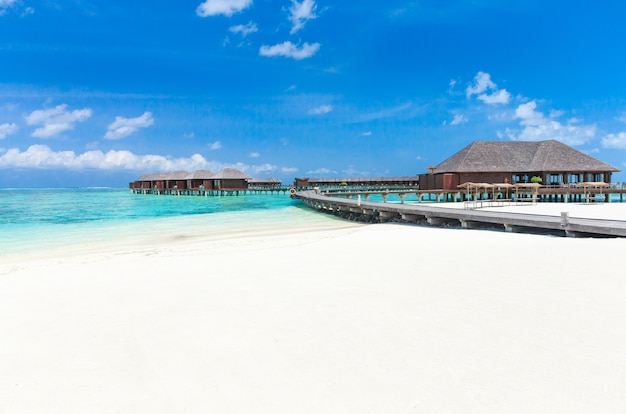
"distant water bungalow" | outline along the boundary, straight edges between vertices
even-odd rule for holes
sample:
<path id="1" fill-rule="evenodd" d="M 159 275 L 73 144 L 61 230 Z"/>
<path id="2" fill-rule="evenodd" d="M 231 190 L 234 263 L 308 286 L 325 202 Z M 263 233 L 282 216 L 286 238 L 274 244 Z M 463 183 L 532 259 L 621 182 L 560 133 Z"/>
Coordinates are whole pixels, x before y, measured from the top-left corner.
<path id="1" fill-rule="evenodd" d="M 299 189 L 306 189 L 336 187 L 409 187 L 413 187 L 417 188 L 419 184 L 419 176 L 399 176 L 397 177 L 373 177 L 327 178 L 295 178 L 294 182 L 294 186 Z"/>
<path id="2" fill-rule="evenodd" d="M 217 173 L 206 170 L 198 170 L 190 173 L 186 171 L 165 172 L 141 175 L 136 181 L 129 183 L 130 192 L 140 194 L 177 195 L 241 195 L 251 193 L 286 193 L 290 188 L 282 186 L 282 182 L 278 179 L 272 178 L 264 179 L 251 177 L 243 172 L 233 168 L 226 168 Z"/>

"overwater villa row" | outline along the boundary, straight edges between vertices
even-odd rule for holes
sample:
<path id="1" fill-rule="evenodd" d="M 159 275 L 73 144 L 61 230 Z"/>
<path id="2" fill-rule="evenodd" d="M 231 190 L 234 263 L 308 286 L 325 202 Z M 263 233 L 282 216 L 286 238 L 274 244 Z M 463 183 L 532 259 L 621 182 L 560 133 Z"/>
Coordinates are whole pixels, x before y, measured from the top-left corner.
<path id="1" fill-rule="evenodd" d="M 138 194 L 175 195 L 237 195 L 249 193 L 286 193 L 290 188 L 282 186 L 282 182 L 278 179 L 273 178 L 265 179 L 254 178 L 237 169 L 226 168 L 216 174 L 208 170 L 198 170 L 191 173 L 186 171 L 168 172 L 143 175 L 129 185 L 132 192 Z"/>

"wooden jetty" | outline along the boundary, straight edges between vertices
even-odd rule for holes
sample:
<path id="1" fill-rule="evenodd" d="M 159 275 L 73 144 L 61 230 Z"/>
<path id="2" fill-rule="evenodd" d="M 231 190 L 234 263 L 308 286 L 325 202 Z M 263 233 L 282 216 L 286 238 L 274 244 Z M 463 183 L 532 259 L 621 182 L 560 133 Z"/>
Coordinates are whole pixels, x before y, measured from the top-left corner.
<path id="1" fill-rule="evenodd" d="M 495 229 L 511 232 L 552 234 L 570 237 L 626 237 L 626 221 L 572 218 L 566 213 L 562 213 L 561 217 L 516 213 L 485 211 L 473 209 L 462 209 L 437 207 L 432 204 L 407 204 L 374 202 L 364 201 L 360 197 L 356 199 L 334 197 L 315 191 L 300 191 L 295 193 L 294 197 L 302 200 L 305 205 L 318 211 L 333 214 L 352 219 L 366 221 L 398 221 L 436 226 L 449 226 L 453 227 Z"/>
<path id="2" fill-rule="evenodd" d="M 371 188 L 361 189 L 353 187 L 345 188 L 320 189 L 327 195 L 331 197 L 337 197 L 354 198 L 358 196 L 367 201 L 373 196 L 379 196 L 385 202 L 398 199 L 403 204 L 407 196 L 415 195 L 417 202 L 459 202 L 472 201 L 479 202 L 492 200 L 499 201 L 526 201 L 530 200 L 540 202 L 597 202 L 626 201 L 626 185 L 622 183 L 614 183 L 610 184 L 590 182 L 570 185 L 546 186 L 531 183 L 511 184 L 466 183 L 453 190 L 447 189 L 435 189 L 423 190 L 416 187 L 412 188 Z"/>

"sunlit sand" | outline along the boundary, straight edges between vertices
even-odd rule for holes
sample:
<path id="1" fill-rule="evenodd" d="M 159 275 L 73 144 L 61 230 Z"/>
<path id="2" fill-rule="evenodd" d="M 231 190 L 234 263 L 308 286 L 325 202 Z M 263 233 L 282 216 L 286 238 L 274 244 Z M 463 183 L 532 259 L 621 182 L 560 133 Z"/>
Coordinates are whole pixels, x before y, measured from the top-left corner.
<path id="1" fill-rule="evenodd" d="M 584 239 L 394 224 L 342 226 L 313 229 L 245 232 L 239 235 L 183 238 L 104 247 L 90 252 L 70 252 L 51 258 L 16 259 L 0 265 L 0 405 L 6 413 L 113 413 L 209 413 L 370 413 L 445 412 L 449 413 L 622 412 L 626 398 L 626 328 L 626 293 L 621 256 L 626 249 L 625 239 Z M 546 214 L 599 215 L 608 218 L 625 217 L 626 205 L 544 205 L 510 208 Z"/>

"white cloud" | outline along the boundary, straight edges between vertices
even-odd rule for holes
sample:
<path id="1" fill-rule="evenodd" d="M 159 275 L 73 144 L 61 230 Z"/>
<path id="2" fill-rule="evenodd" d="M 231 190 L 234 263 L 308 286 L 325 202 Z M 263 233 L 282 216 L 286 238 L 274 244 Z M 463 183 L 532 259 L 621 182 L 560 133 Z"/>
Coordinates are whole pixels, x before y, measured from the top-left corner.
<path id="1" fill-rule="evenodd" d="M 115 121 L 108 126 L 108 130 L 104 136 L 105 139 L 116 140 L 123 138 L 132 134 L 141 128 L 145 128 L 153 125 L 154 121 L 151 112 L 146 112 L 142 115 L 135 118 L 125 118 L 120 116 L 116 116 Z"/>
<path id="2" fill-rule="evenodd" d="M 315 13 L 317 6 L 314 0 L 304 0 L 300 2 L 296 0 L 292 0 L 292 5 L 289 10 L 290 12 L 289 20 L 291 21 L 292 25 L 292 29 L 290 30 L 290 34 L 293 34 L 302 29 L 305 25 L 307 21 L 317 18 Z"/>
<path id="3" fill-rule="evenodd" d="M 318 175 L 325 174 L 335 174 L 338 172 L 329 169 L 327 168 L 317 168 L 319 169 L 307 171 L 306 174 Z"/>
<path id="4" fill-rule="evenodd" d="M 360 135 L 365 136 L 371 136 L 372 134 L 372 132 L 371 131 L 368 131 L 364 132 Z"/>
<path id="5" fill-rule="evenodd" d="M 477 95 L 482 93 L 490 89 L 496 89 L 497 87 L 495 83 L 491 81 L 490 74 L 480 71 L 476 75 L 474 79 L 474 84 L 467 87 L 466 91 L 466 95 L 469 99 L 472 95 Z"/>
<path id="6" fill-rule="evenodd" d="M 507 129 L 506 134 L 511 140 L 526 141 L 540 141 L 544 140 L 555 139 L 569 145 L 580 145 L 585 143 L 595 137 L 597 127 L 594 125 L 585 125 L 576 119 L 567 121 L 564 125 L 553 118 L 545 117 L 544 114 L 536 110 L 537 105 L 534 100 L 527 103 L 519 105 L 515 112 L 515 118 L 520 119 L 520 126 L 523 127 L 521 131 Z"/>
<path id="7" fill-rule="evenodd" d="M 89 118 L 92 114 L 91 109 L 85 108 L 80 110 L 68 111 L 66 103 L 50 109 L 38 110 L 33 111 L 30 115 L 26 116 L 25 119 L 28 125 L 41 125 L 41 127 L 36 129 L 32 134 L 33 137 L 48 138 L 55 136 L 64 131 L 73 129 L 77 122 L 82 122 Z"/>
<path id="8" fill-rule="evenodd" d="M 0 124 L 0 139 L 3 139 L 10 135 L 14 133 L 19 129 L 16 123 L 5 123 L 4 124 Z"/>
<path id="9" fill-rule="evenodd" d="M 381 119 L 393 118 L 399 116 L 407 111 L 413 107 L 413 105 L 410 101 L 406 103 L 395 107 L 390 108 L 386 108 L 379 110 L 375 112 L 370 112 L 362 114 L 356 117 L 355 122 L 368 122 Z M 416 109 L 419 110 L 419 108 Z"/>
<path id="10" fill-rule="evenodd" d="M 206 0 L 198 6 L 196 10 L 196 14 L 201 17 L 220 15 L 231 16 L 247 8 L 252 4 L 252 0 Z"/>
<path id="11" fill-rule="evenodd" d="M 7 9 L 10 7 L 14 5 L 17 5 L 18 1 L 19 0 L 0 0 L 0 16 L 4 15 L 5 14 Z"/>
<path id="12" fill-rule="evenodd" d="M 299 60 L 311 57 L 319 51 L 320 47 L 319 43 L 310 44 L 306 42 L 300 47 L 288 41 L 271 46 L 264 45 L 259 48 L 259 55 L 268 57 L 279 56 L 289 57 L 294 59 Z"/>
<path id="13" fill-rule="evenodd" d="M 485 94 L 478 95 L 478 99 L 482 101 L 487 104 L 507 104 L 510 99 L 510 93 L 503 89 L 489 95 Z"/>
<path id="14" fill-rule="evenodd" d="M 616 118 L 618 121 L 626 123 L 626 112 L 625 112 L 620 115 L 620 116 Z"/>
<path id="15" fill-rule="evenodd" d="M 321 106 L 314 108 L 310 109 L 307 114 L 315 115 L 319 115 L 326 114 L 332 111 L 333 107 L 330 105 L 321 105 Z"/>
<path id="16" fill-rule="evenodd" d="M 260 157 L 260 153 L 256 152 L 251 152 L 249 155 L 250 158 L 256 158 Z"/>
<path id="17" fill-rule="evenodd" d="M 626 132 L 621 132 L 617 134 L 609 134 L 601 140 L 601 144 L 603 148 L 626 149 Z"/>
<path id="18" fill-rule="evenodd" d="M 264 164 L 260 165 L 254 165 L 250 167 L 251 171 L 256 174 L 261 173 L 276 171 L 278 168 L 277 166 L 269 164 Z"/>
<path id="19" fill-rule="evenodd" d="M 474 79 L 474 84 L 467 87 L 466 92 L 467 99 L 476 94 L 477 98 L 487 104 L 507 104 L 510 99 L 510 93 L 504 89 L 498 89 L 497 85 L 491 80 L 490 74 L 480 71 L 479 70 Z"/>
<path id="20" fill-rule="evenodd" d="M 458 82 L 454 79 L 451 79 L 449 83 L 448 94 L 452 95 L 453 94 L 455 93 L 455 88 Z"/>
<path id="21" fill-rule="evenodd" d="M 557 118 L 564 115 L 565 113 L 565 111 L 561 110 L 554 110 L 554 109 L 550 111 L 550 115 L 548 115 L 552 118 Z"/>
<path id="22" fill-rule="evenodd" d="M 250 22 L 245 25 L 239 25 L 231 26 L 229 29 L 230 32 L 235 33 L 239 33 L 244 37 L 252 33 L 254 33 L 258 31 L 258 29 L 255 23 L 251 22 Z"/>
<path id="23" fill-rule="evenodd" d="M 54 151 L 45 145 L 32 145 L 25 152 L 15 148 L 4 150 L 0 149 L 0 169 L 7 168 L 50 169 L 79 170 L 128 171 L 136 171 L 141 173 L 163 171 L 194 171 L 200 169 L 219 171 L 225 168 L 235 168 L 245 172 L 259 173 L 277 171 L 284 173 L 291 173 L 296 172 L 298 168 L 288 167 L 280 167 L 270 164 L 250 165 L 239 162 L 228 164 L 215 161 L 209 161 L 199 154 L 194 154 L 189 157 L 174 158 L 151 154 L 143 155 L 136 155 L 129 151 L 113 151 L 103 152 L 99 150 L 93 150 L 78 154 L 73 151 Z"/>
<path id="24" fill-rule="evenodd" d="M 83 169 L 116 170 L 157 171 L 192 170 L 206 168 L 208 163 L 201 155 L 195 154 L 188 158 L 170 158 L 157 155 L 136 155 L 128 151 L 109 151 L 105 153 L 99 150 L 89 151 L 78 155 L 72 151 L 52 151 L 47 145 L 33 145 L 23 152 L 16 148 L 9 149 L 0 158 L 0 168 L 13 168 L 66 169 L 82 170 Z"/>
<path id="25" fill-rule="evenodd" d="M 462 114 L 458 114 L 456 115 L 455 115 L 453 120 L 450 123 L 450 125 L 457 125 L 468 122 L 468 119 Z"/>
<path id="26" fill-rule="evenodd" d="M 222 145 L 220 141 L 216 141 L 210 144 L 209 145 L 209 149 L 212 150 L 218 150 L 222 148 Z"/>

